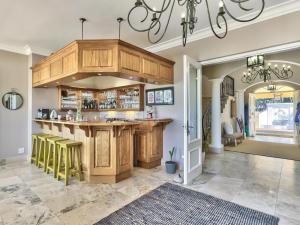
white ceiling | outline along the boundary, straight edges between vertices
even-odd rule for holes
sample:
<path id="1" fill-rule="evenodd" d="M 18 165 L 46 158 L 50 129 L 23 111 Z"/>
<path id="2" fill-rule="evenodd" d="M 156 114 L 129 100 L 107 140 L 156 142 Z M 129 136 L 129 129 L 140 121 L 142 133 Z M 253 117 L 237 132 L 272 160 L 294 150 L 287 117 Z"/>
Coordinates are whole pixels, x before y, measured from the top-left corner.
<path id="1" fill-rule="evenodd" d="M 55 51 L 75 39 L 81 39 L 81 29 L 78 17 L 86 17 L 88 21 L 85 26 L 85 39 L 93 39 L 118 38 L 118 25 L 115 19 L 120 16 L 126 18 L 130 9 L 134 4 L 135 0 L 21 0 L 0 0 L 0 45 L 5 46 L 13 46 L 17 48 L 23 48 L 27 45 L 38 52 Z M 181 35 L 180 18 L 184 8 L 180 7 L 175 2 L 175 8 L 170 25 L 163 42 Z M 122 39 L 126 41 L 142 47 L 146 47 L 150 45 L 147 40 L 147 35 L 135 32 L 125 23 L 122 32 Z M 208 26 L 208 19 L 204 1 L 198 8 L 197 14 L 199 19 L 196 30 L 203 29 Z M 266 7 L 269 8 L 284 2 L 293 2 L 290 0 L 266 0 Z M 215 18 L 217 7 L 219 0 L 212 0 L 210 1 L 213 18 Z M 153 6 L 159 7 L 160 0 L 146 0 L 150 5 L 153 1 Z M 231 8 L 236 15 L 242 15 L 235 6 Z M 258 4 L 261 0 L 251 0 L 253 6 Z"/>

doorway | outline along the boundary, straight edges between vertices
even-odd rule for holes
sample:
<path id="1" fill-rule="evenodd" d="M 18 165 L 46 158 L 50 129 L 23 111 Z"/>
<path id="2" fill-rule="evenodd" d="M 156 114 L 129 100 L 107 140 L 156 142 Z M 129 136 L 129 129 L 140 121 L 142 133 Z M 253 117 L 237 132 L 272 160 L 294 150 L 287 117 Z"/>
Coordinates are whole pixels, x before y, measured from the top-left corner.
<path id="1" fill-rule="evenodd" d="M 289 86 L 281 85 L 269 84 L 265 86 L 258 88 L 254 92 L 249 94 L 249 109 L 254 108 L 254 112 L 251 113 L 251 119 L 252 123 L 250 123 L 252 132 L 250 139 L 258 141 L 275 142 L 280 143 L 291 144 L 295 144 L 295 130 L 294 126 L 295 104 L 295 90 Z"/>
<path id="2" fill-rule="evenodd" d="M 202 67 L 200 63 L 193 59 L 185 55 L 183 56 L 184 65 L 183 67 L 184 73 L 184 135 L 184 184 L 189 184 L 197 177 L 201 174 L 202 170 L 202 130 L 201 132 L 202 122 L 201 120 L 202 116 L 201 106 L 202 92 L 201 84 L 202 78 Z"/>

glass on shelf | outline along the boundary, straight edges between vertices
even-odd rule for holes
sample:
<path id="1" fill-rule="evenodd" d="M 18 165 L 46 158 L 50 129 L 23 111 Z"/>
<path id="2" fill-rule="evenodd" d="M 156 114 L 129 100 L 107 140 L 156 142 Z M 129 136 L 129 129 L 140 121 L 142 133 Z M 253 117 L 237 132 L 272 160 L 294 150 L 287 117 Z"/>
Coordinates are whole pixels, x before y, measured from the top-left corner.
<path id="1" fill-rule="evenodd" d="M 95 92 L 89 91 L 83 91 L 81 92 L 82 108 L 84 110 L 94 110 L 98 109 L 98 102 L 96 98 L 95 97 Z"/>
<path id="2" fill-rule="evenodd" d="M 135 88 L 123 88 L 119 90 L 119 94 L 120 108 L 123 109 L 139 109 L 140 105 L 140 98 L 139 100 L 140 91 L 139 89 L 134 87 Z"/>
<path id="3" fill-rule="evenodd" d="M 76 109 L 77 105 L 77 103 L 78 99 L 76 90 L 70 89 L 65 89 L 61 90 L 61 108 L 64 109 Z"/>
<path id="4" fill-rule="evenodd" d="M 104 91 L 99 93 L 99 103 L 98 108 L 103 110 L 110 109 L 117 109 L 117 91 L 115 90 L 111 90 L 107 91 Z"/>

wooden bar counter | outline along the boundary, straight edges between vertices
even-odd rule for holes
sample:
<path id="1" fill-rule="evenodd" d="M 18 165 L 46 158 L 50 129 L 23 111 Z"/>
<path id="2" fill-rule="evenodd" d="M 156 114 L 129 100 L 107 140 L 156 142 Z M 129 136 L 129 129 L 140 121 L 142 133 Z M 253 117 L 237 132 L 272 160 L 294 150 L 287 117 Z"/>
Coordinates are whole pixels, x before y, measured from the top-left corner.
<path id="1" fill-rule="evenodd" d="M 137 147 L 137 152 L 138 158 L 137 162 L 138 166 L 144 168 L 149 169 L 161 165 L 161 160 L 163 156 L 163 131 L 166 125 L 172 122 L 172 119 L 143 119 L 137 120 L 141 124 L 135 126 L 136 141 Z"/>
<path id="2" fill-rule="evenodd" d="M 82 160 L 82 167 L 85 180 L 92 183 L 116 183 L 131 176 L 131 174 L 133 167 L 133 144 L 134 126 L 140 124 L 137 122 L 126 122 L 118 121 L 109 123 L 105 122 L 78 122 L 64 121 L 42 120 L 35 119 L 35 122 L 41 125 L 44 133 L 50 134 L 82 142 L 82 148 L 81 152 Z"/>
<path id="3" fill-rule="evenodd" d="M 82 142 L 81 154 L 84 177 L 87 182 L 94 183 L 116 183 L 131 176 L 134 162 L 134 140 L 136 140 L 136 149 L 138 166 L 145 168 L 152 168 L 160 165 L 163 152 L 163 128 L 173 120 L 169 119 L 160 119 L 125 121 L 119 121 L 107 122 L 103 121 L 87 122 L 79 122 L 35 119 L 34 121 L 42 127 L 44 133 Z"/>

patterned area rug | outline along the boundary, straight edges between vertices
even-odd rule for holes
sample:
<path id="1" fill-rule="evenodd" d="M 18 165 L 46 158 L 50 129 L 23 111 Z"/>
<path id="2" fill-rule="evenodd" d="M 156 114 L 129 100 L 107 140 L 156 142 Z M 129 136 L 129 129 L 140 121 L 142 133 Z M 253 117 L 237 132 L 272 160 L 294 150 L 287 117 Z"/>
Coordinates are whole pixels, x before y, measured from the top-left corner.
<path id="1" fill-rule="evenodd" d="M 198 192 L 168 183 L 166 183 L 161 186 L 136 200 L 108 216 L 94 225 L 139 225 L 143 224 L 148 225 L 228 225 L 277 225 L 279 221 L 278 218 L 258 211 L 243 207 L 239 205 Z"/>

